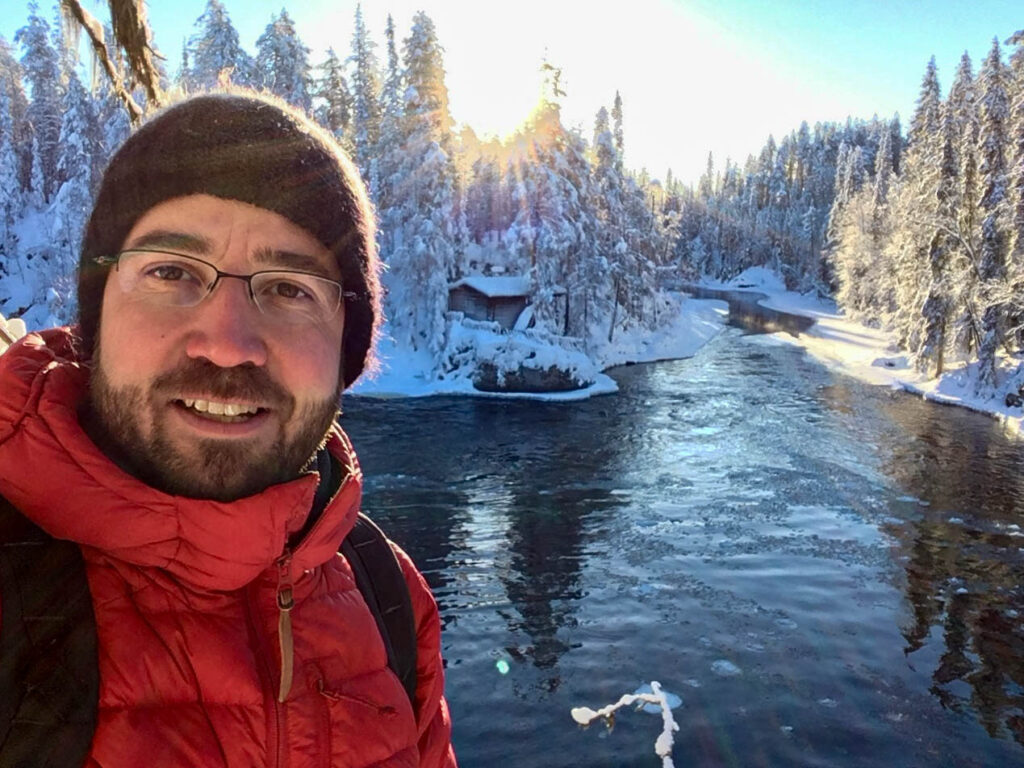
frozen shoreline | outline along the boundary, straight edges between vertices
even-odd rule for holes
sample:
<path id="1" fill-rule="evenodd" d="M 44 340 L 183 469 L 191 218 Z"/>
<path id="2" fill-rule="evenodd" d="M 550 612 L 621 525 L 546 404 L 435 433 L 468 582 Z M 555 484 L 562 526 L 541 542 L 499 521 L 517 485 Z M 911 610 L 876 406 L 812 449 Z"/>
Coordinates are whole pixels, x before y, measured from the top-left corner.
<path id="1" fill-rule="evenodd" d="M 815 319 L 815 325 L 798 337 L 777 333 L 772 336 L 784 343 L 798 346 L 831 369 L 872 384 L 902 389 L 937 403 L 964 407 L 987 414 L 1001 422 L 1007 431 L 1018 436 L 1022 435 L 1022 408 L 1005 406 L 1002 392 L 976 393 L 977 373 L 976 364 L 955 363 L 938 378 L 929 379 L 914 369 L 906 353 L 895 351 L 891 333 L 865 326 L 841 316 L 833 302 L 787 291 L 778 277 L 768 270 L 759 267 L 750 269 L 727 283 L 706 282 L 701 284 L 711 288 L 754 292 L 767 295 L 757 303 L 767 308 Z M 1005 359 L 1003 369 L 1007 375 L 1019 364 L 1020 360 Z"/>
<path id="2" fill-rule="evenodd" d="M 580 401 L 594 396 L 618 392 L 618 385 L 605 373 L 598 374 L 594 383 L 588 387 L 568 392 L 530 393 L 519 392 L 493 393 L 476 390 L 467 376 L 442 379 L 429 379 L 425 373 L 430 367 L 430 362 L 426 357 L 398 349 L 390 338 L 383 337 L 379 345 L 380 369 L 375 376 L 361 378 L 347 395 L 385 399 L 442 395 L 453 395 L 510 399 L 525 399 L 555 402 Z M 643 337 L 638 333 L 620 335 L 612 345 L 601 351 L 599 364 L 603 370 L 629 363 L 644 363 L 692 357 L 723 329 L 728 307 L 723 301 L 681 298 L 680 311 L 675 322 L 654 334 Z"/>

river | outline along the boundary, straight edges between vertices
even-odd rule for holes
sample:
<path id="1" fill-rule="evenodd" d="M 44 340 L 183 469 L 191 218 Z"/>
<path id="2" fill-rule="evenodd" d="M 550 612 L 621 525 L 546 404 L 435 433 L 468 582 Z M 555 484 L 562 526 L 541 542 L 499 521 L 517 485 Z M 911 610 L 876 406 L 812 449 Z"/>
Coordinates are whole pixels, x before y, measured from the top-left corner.
<path id="1" fill-rule="evenodd" d="M 654 679 L 680 698 L 675 766 L 1007 766 L 1024 764 L 1024 492 L 1022 443 L 1003 435 L 996 421 L 964 409 L 946 407 L 830 373 L 796 347 L 730 327 L 691 359 L 612 370 L 620 393 L 573 404 L 463 398 L 347 401 L 343 423 L 354 440 L 366 477 L 365 508 L 411 553 L 439 597 L 455 745 L 463 767 L 659 766 L 653 751 L 661 717 L 634 711 L 620 713 L 612 731 L 599 724 L 582 731 L 569 717 L 572 706 L 600 707 Z"/>

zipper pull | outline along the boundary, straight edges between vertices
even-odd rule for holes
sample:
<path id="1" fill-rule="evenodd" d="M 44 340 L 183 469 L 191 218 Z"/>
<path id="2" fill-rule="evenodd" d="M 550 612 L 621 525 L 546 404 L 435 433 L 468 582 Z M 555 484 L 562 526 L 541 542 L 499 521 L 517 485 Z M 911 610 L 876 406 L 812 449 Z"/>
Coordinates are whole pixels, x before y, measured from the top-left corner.
<path id="1" fill-rule="evenodd" d="M 290 613 L 294 606 L 293 584 L 290 572 L 291 554 L 287 549 L 278 562 L 279 573 L 277 593 L 277 603 L 279 611 L 278 629 L 281 659 L 280 682 L 278 701 L 283 703 L 287 697 L 292 685 L 294 660 L 293 656 L 294 648 Z"/>

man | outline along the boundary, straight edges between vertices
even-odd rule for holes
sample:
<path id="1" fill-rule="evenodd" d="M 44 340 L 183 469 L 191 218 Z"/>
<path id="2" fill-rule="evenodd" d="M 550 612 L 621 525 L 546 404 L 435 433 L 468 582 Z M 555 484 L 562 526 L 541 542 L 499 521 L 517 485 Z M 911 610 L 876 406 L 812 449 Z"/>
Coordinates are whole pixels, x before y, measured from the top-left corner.
<path id="1" fill-rule="evenodd" d="M 373 340 L 380 317 L 380 290 L 371 207 L 356 170 L 328 136 L 304 117 L 264 96 L 221 93 L 191 98 L 155 116 L 126 142 L 110 162 L 85 234 L 80 263 L 78 333 L 63 328 L 29 335 L 0 356 L 0 496 L 52 539 L 74 541 L 82 556 L 94 621 L 99 686 L 93 732 L 86 739 L 87 766 L 454 766 L 440 654 L 438 614 L 427 585 L 405 554 L 395 548 L 415 617 L 415 686 L 409 693 L 389 666 L 388 646 L 339 546 L 356 523 L 362 476 L 350 443 L 335 422 L 341 392 L 373 361 Z M 0 572 L 0 650 L 32 633 L 4 621 L 35 590 L 74 590 L 59 577 L 27 585 L 19 565 Z M 31 731 L 32 716 L 0 714 L 0 759 Z M 58 751 L 82 746 L 82 733 L 62 726 L 46 746 L 48 764 L 63 765 Z M 73 634 L 61 641 L 61 663 L 71 667 L 90 648 Z M 0 655 L 0 679 L 38 688 Z M 46 685 L 73 694 L 79 678 L 57 685 L 49 672 Z M 2 691 L 6 703 L 25 691 Z"/>

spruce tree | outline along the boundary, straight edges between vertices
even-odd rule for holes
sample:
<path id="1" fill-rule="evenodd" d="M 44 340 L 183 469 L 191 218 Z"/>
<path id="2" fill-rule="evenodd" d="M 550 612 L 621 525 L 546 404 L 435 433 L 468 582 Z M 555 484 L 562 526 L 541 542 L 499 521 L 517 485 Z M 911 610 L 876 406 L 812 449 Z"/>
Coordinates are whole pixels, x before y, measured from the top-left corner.
<path id="1" fill-rule="evenodd" d="M 376 200 L 380 214 L 380 239 L 382 253 L 386 259 L 392 251 L 395 232 L 399 223 L 396 219 L 399 210 L 393 207 L 403 181 L 405 120 L 404 75 L 396 43 L 394 22 L 390 13 L 387 18 L 385 33 L 387 60 L 385 78 L 380 97 L 380 134 L 377 142 L 376 161 Z"/>
<path id="2" fill-rule="evenodd" d="M 334 136 L 340 140 L 347 135 L 352 120 L 352 99 L 344 74 L 343 67 L 333 48 L 329 48 L 326 60 L 319 68 L 322 74 L 316 85 L 315 95 L 320 103 L 315 111 L 317 121 L 331 132 Z"/>
<path id="3" fill-rule="evenodd" d="M 943 371 L 947 328 L 950 318 L 950 290 L 948 264 L 954 240 L 950 233 L 956 216 L 955 206 L 956 202 L 957 172 L 954 148 L 956 143 L 956 128 L 952 110 L 946 108 L 944 116 L 940 155 L 934 186 L 932 235 L 928 243 L 927 255 L 930 281 L 926 297 L 921 309 L 923 327 L 920 344 L 916 351 L 915 360 L 918 369 L 932 376 L 939 376 Z"/>
<path id="4" fill-rule="evenodd" d="M 18 174 L 17 179 L 23 195 L 29 188 L 32 156 L 31 145 L 33 131 L 28 119 L 28 100 L 23 86 L 24 72 L 9 43 L 0 35 L 0 89 L 6 96 L 12 123 L 14 149 L 18 162 Z"/>
<path id="5" fill-rule="evenodd" d="M 1009 222 L 1008 262 L 1011 271 L 1006 286 L 1011 306 L 1009 322 L 1013 345 L 1017 349 L 1024 347 L 1024 30 L 1020 30 L 1007 40 L 1007 44 L 1016 46 L 1010 57 L 1011 103 L 1009 160 L 1009 184 L 1008 201 L 1010 209 Z"/>
<path id="6" fill-rule="evenodd" d="M 29 5 L 28 23 L 17 31 L 14 41 L 21 44 L 23 51 L 21 62 L 25 77 L 31 88 L 31 99 L 26 115 L 33 128 L 36 152 L 33 162 L 38 162 L 41 176 L 39 188 L 33 191 L 38 195 L 40 203 L 46 203 L 54 192 L 58 181 L 56 165 L 61 118 L 61 103 L 62 95 L 59 56 L 51 44 L 50 28 L 47 22 L 39 15 L 37 2 L 32 1 Z"/>
<path id="7" fill-rule="evenodd" d="M 52 273 L 47 283 L 53 286 L 60 297 L 60 306 L 52 308 L 62 321 L 70 322 L 74 314 L 73 295 L 74 274 L 80 242 L 89 213 L 92 208 L 92 194 L 96 185 L 90 160 L 101 152 L 101 138 L 93 103 L 73 69 L 67 73 L 68 83 L 62 105 L 58 166 L 58 173 L 63 183 L 56 197 L 56 219 L 54 230 Z"/>
<path id="8" fill-rule="evenodd" d="M 6 93 L 0 88 L 0 247 L 5 257 L 10 258 L 13 245 L 11 227 L 22 212 L 23 198 L 20 180 L 19 160 L 16 151 L 13 116 L 10 107 L 10 101 Z"/>
<path id="9" fill-rule="evenodd" d="M 299 38 L 292 20 L 283 8 L 280 14 L 272 17 L 271 21 L 257 41 L 256 69 L 260 85 L 306 113 L 311 111 L 311 80 L 308 60 L 309 50 Z"/>
<path id="10" fill-rule="evenodd" d="M 239 43 L 239 37 L 222 2 L 218 0 L 209 0 L 203 13 L 195 22 L 196 32 L 190 39 L 189 44 L 192 62 L 188 86 L 193 89 L 210 89 L 216 87 L 222 78 L 229 78 L 231 82 L 244 86 L 255 86 L 259 84 L 254 72 L 255 64 Z"/>
<path id="11" fill-rule="evenodd" d="M 982 315 L 981 340 L 978 351 L 979 369 L 979 387 L 984 389 L 995 385 L 996 353 L 1002 338 L 1005 307 L 996 299 L 1000 282 L 1005 278 L 1007 237 L 1004 216 L 1007 181 L 1007 167 L 1005 155 L 1009 114 L 1007 91 L 1007 76 L 998 39 L 994 39 L 992 47 L 979 74 L 980 118 L 980 161 L 981 195 L 980 206 L 982 214 L 979 274 L 982 284 L 984 307 Z"/>
<path id="12" fill-rule="evenodd" d="M 356 9 L 354 30 L 352 40 L 352 53 L 349 59 L 352 65 L 353 135 L 355 149 L 355 159 L 375 201 L 377 197 L 377 174 L 372 162 L 376 157 L 381 125 L 380 92 L 380 81 L 375 46 L 366 28 L 360 3 Z"/>
<path id="13" fill-rule="evenodd" d="M 978 149 L 980 130 L 977 90 L 970 55 L 965 51 L 961 59 L 945 106 L 953 122 L 954 155 L 957 166 L 957 182 L 954 207 L 954 230 L 957 234 L 949 260 L 950 279 L 952 284 L 951 308 L 950 345 L 959 356 L 966 358 L 975 352 L 980 344 L 980 318 L 977 307 L 979 278 L 977 267 L 981 217 L 979 203 Z"/>
<path id="14" fill-rule="evenodd" d="M 453 142 L 441 48 L 433 22 L 424 12 L 414 15 L 410 36 L 403 43 L 404 79 L 407 84 L 403 128 L 404 163 L 398 174 L 403 182 L 391 191 L 393 195 L 387 215 L 393 227 L 393 245 L 388 262 L 388 312 L 393 336 L 414 349 L 427 350 L 437 365 L 444 346 L 448 288 L 455 266 L 458 218 L 452 148 Z"/>

